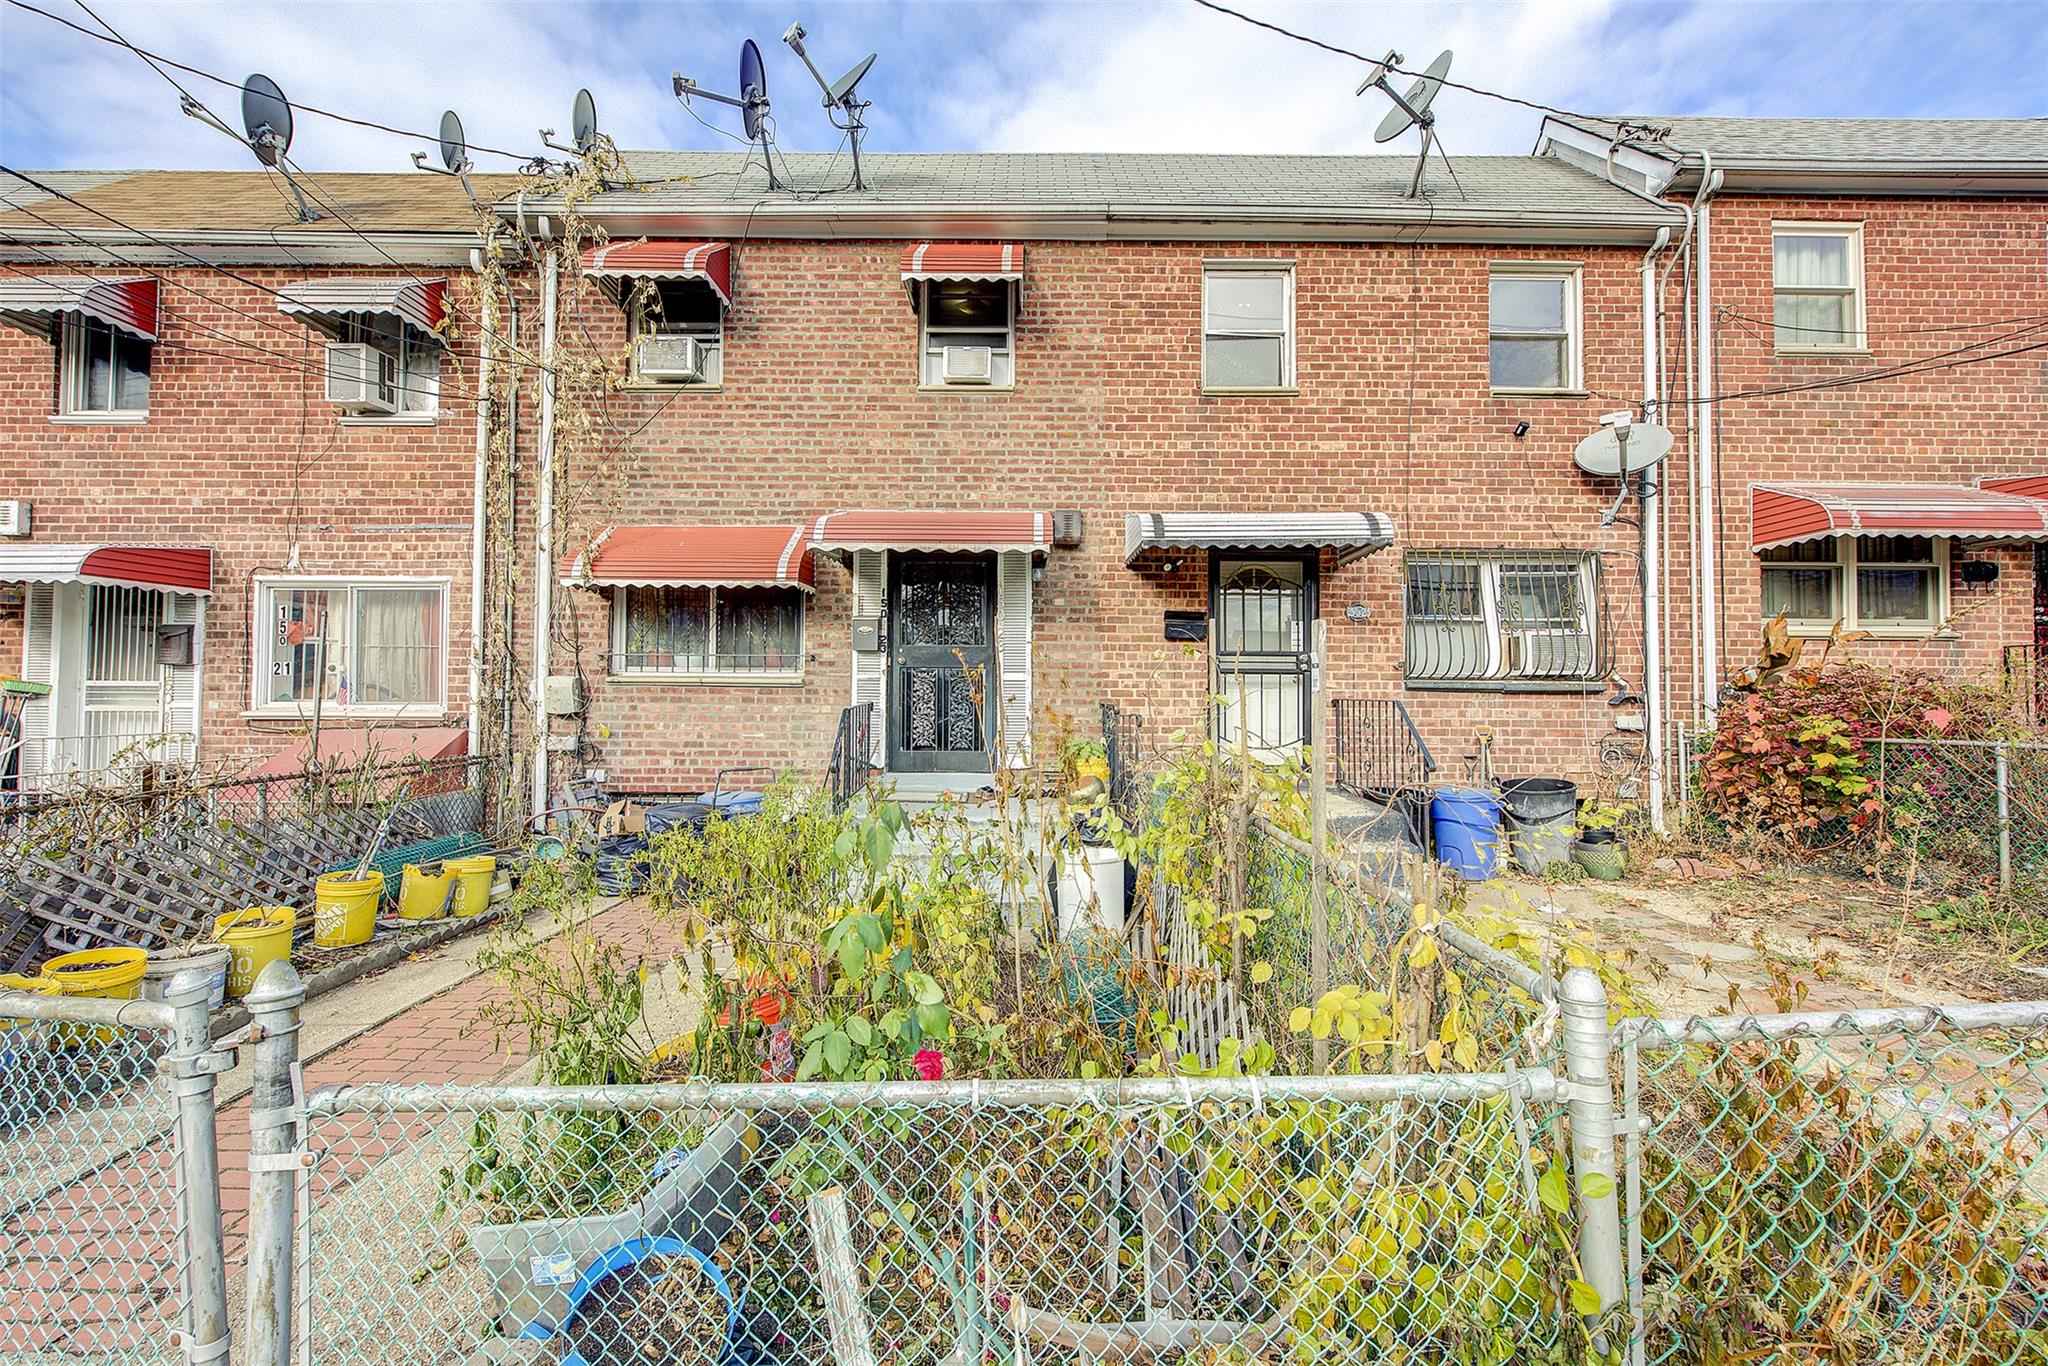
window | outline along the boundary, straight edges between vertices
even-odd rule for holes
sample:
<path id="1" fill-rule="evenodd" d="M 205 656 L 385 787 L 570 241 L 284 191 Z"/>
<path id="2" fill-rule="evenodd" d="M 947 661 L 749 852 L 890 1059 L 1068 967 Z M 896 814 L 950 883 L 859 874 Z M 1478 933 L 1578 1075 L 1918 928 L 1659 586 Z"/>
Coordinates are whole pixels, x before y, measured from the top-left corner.
<path id="1" fill-rule="evenodd" d="M 633 379 L 637 382 L 716 387 L 722 383 L 722 341 L 726 307 L 711 283 L 702 279 L 660 280 L 638 280 L 628 303 L 633 335 Z"/>
<path id="2" fill-rule="evenodd" d="M 443 705 L 446 584 L 401 580 L 261 582 L 258 591 L 258 707 L 309 715 L 316 695 L 323 710 L 370 715 L 412 711 L 439 713 Z"/>
<path id="3" fill-rule="evenodd" d="M 615 592 L 610 673 L 621 676 L 744 677 L 797 677 L 801 675 L 801 594 L 792 589 L 748 587 L 622 587 Z"/>
<path id="4" fill-rule="evenodd" d="M 1767 619 L 1782 614 L 1797 628 L 1827 631 L 1837 619 L 1851 627 L 1883 634 L 1919 634 L 1934 630 L 1945 617 L 1946 543 L 1935 538 L 1916 536 L 1840 536 L 1762 551 L 1762 612 Z"/>
<path id="5" fill-rule="evenodd" d="M 368 345 L 381 360 L 381 371 L 398 416 L 430 416 L 437 412 L 441 345 L 437 339 L 408 326 L 391 314 L 339 314 L 332 328 L 336 342 Z M 367 410 L 358 416 L 369 421 L 385 416 L 375 410 Z"/>
<path id="6" fill-rule="evenodd" d="M 1489 343 L 1490 387 L 1497 391 L 1556 391 L 1577 389 L 1580 384 L 1578 270 L 1552 266 L 1494 266 L 1489 277 Z"/>
<path id="7" fill-rule="evenodd" d="M 922 386 L 1008 388 L 1014 386 L 1014 328 L 1016 292 L 1010 281 L 920 280 L 921 357 L 919 382 Z"/>
<path id="8" fill-rule="evenodd" d="M 1598 682 L 1607 671 L 1599 649 L 1605 611 L 1599 598 L 1597 558 L 1576 552 L 1442 551 L 1411 555 L 1406 562 L 1405 675 L 1411 683 L 1485 685 Z"/>
<path id="9" fill-rule="evenodd" d="M 60 411 L 68 416 L 141 418 L 146 415 L 150 390 L 151 344 L 101 321 L 79 315 L 66 315 L 62 328 Z"/>
<path id="10" fill-rule="evenodd" d="M 1293 308 L 1293 271 L 1289 268 L 1210 267 L 1204 273 L 1203 326 L 1203 388 L 1222 391 L 1287 389 L 1294 385 Z"/>
<path id="11" fill-rule="evenodd" d="M 1775 347 L 1779 350 L 1824 350 L 1861 349 L 1863 342 L 1862 264 L 1859 226 L 1778 224 L 1773 229 Z"/>

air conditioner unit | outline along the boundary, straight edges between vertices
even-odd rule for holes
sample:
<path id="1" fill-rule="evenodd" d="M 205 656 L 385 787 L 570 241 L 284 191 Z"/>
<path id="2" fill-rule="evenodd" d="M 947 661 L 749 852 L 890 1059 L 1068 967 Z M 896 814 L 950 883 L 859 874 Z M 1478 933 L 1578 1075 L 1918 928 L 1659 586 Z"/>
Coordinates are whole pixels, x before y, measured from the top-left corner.
<path id="1" fill-rule="evenodd" d="M 685 336 L 646 336 L 635 343 L 635 364 L 639 376 L 644 379 L 690 382 L 702 382 L 705 377 L 706 346 L 697 338 Z"/>
<path id="2" fill-rule="evenodd" d="M 943 347 L 941 377 L 945 384 L 987 384 L 991 382 L 993 350 L 987 346 L 963 345 L 948 345 Z"/>
<path id="3" fill-rule="evenodd" d="M 326 397 L 328 402 L 358 412 L 395 413 L 398 407 L 396 358 L 365 343 L 329 343 L 326 348 Z"/>
<path id="4" fill-rule="evenodd" d="M 0 500 L 0 536 L 21 537 L 29 535 L 31 530 L 31 504 L 24 500 Z"/>
<path id="5" fill-rule="evenodd" d="M 1520 677 L 1549 678 L 1585 678 L 1593 671 L 1593 642 L 1589 635 L 1571 632 L 1544 631 L 1511 633 L 1507 639 L 1509 672 Z"/>

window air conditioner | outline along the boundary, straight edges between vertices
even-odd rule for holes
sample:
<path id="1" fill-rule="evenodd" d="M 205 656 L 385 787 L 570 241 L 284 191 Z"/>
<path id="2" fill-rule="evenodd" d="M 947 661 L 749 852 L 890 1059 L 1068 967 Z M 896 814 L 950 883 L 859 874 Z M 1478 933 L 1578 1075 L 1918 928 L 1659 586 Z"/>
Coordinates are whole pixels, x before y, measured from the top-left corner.
<path id="1" fill-rule="evenodd" d="M 942 351 L 942 379 L 945 384 L 987 384 L 991 382 L 993 349 L 987 346 L 965 345 L 945 345 Z"/>
<path id="2" fill-rule="evenodd" d="M 326 348 L 326 397 L 328 402 L 357 412 L 396 413 L 398 406 L 396 361 L 393 356 L 365 343 L 329 343 Z"/>
<path id="3" fill-rule="evenodd" d="M 635 345 L 635 363 L 639 376 L 644 379 L 690 382 L 702 382 L 705 377 L 706 348 L 698 338 L 686 336 L 657 336 L 640 337 Z"/>
<path id="4" fill-rule="evenodd" d="M 21 537 L 29 535 L 31 528 L 31 504 L 24 500 L 0 500 L 0 536 Z"/>
<path id="5" fill-rule="evenodd" d="M 1589 635 L 1569 631 L 1515 632 L 1507 638 L 1509 672 L 1520 677 L 1545 678 L 1585 678 L 1593 671 L 1593 643 Z"/>

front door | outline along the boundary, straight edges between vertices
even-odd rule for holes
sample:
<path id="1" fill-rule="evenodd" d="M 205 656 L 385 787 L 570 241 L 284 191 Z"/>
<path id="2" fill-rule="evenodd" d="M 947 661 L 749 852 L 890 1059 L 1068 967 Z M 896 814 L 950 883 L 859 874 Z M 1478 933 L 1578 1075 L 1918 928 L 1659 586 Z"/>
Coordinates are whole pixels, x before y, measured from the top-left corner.
<path id="1" fill-rule="evenodd" d="M 986 719 L 993 690 L 993 558 L 986 556 L 892 556 L 890 629 L 891 635 L 889 766 L 895 772 L 987 772 L 989 767 Z"/>
<path id="2" fill-rule="evenodd" d="M 1217 667 L 1219 697 L 1217 739 L 1225 745 L 1236 745 L 1240 739 L 1253 754 L 1267 758 L 1292 757 L 1306 739 L 1310 665 L 1308 631 L 1315 612 L 1314 562 L 1303 559 L 1244 559 L 1216 557 L 1211 632 Z"/>

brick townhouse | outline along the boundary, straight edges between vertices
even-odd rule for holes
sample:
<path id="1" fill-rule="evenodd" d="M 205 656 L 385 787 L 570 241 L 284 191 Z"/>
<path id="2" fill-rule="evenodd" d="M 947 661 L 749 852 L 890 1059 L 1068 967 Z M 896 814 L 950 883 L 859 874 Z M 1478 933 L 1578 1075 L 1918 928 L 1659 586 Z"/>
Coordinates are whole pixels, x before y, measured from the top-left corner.
<path id="1" fill-rule="evenodd" d="M 1637 405 L 1645 382 L 1643 255 L 1683 214 L 1551 157 L 1476 157 L 1430 168 L 1424 197 L 1408 198 L 1409 158 L 975 154 L 867 157 L 864 191 L 779 194 L 743 155 L 628 152 L 629 172 L 650 186 L 603 193 L 580 206 L 598 235 L 561 267 L 563 328 L 621 359 L 609 420 L 635 436 L 629 469 L 566 469 L 543 505 L 583 495 L 538 577 L 553 586 L 546 670 L 582 675 L 588 710 L 551 726 L 616 788 L 658 790 L 706 785 L 727 764 L 821 767 L 844 708 L 875 703 L 874 757 L 892 773 L 985 773 L 1063 714 L 1089 729 L 1103 700 L 1142 712 L 1153 734 L 1203 730 L 1211 696 L 1217 733 L 1280 751 L 1304 734 L 1312 621 L 1325 625 L 1329 695 L 1401 702 L 1449 771 L 1491 725 L 1503 768 L 1586 776 L 1623 713 L 1610 700 L 1643 679 L 1636 529 L 1602 523 L 1619 483 L 1581 473 L 1572 452 L 1608 412 Z M 816 186 L 836 174 L 826 157 L 789 156 L 787 180 Z M 521 226 L 538 235 L 558 205 L 529 197 Z"/>
<path id="2" fill-rule="evenodd" d="M 280 183 L 266 173 L 51 173 L 0 190 L 0 636 L 0 669 L 51 685 L 49 698 L 25 708 L 23 742 L 0 776 L 8 785 L 140 758 L 284 762 L 319 721 L 323 755 L 360 750 L 374 725 L 379 749 L 457 753 L 467 744 L 475 465 L 474 328 L 454 300 L 477 241 L 475 212 L 455 181 L 421 175 L 325 175 L 307 186 L 322 218 L 301 224 Z"/>
<path id="3" fill-rule="evenodd" d="M 2048 653 L 2048 550 L 2048 396 L 2048 212 L 2048 124 L 2038 120 L 1818 120 L 1643 116 L 1621 122 L 1546 120 L 1536 148 L 1682 206 L 1695 218 L 1688 263 L 1663 303 L 1673 321 L 1665 362 L 1680 399 L 1726 395 L 1725 401 L 1672 409 L 1713 489 L 1711 518 L 1682 537 L 1700 550 L 1688 584 L 1672 583 L 1674 619 L 1698 621 L 1690 677 L 1720 678 L 1753 658 L 1761 620 L 1783 611 L 1798 634 L 1823 638 L 1837 619 L 1870 635 L 1856 654 L 1972 678 L 2039 677 Z"/>

